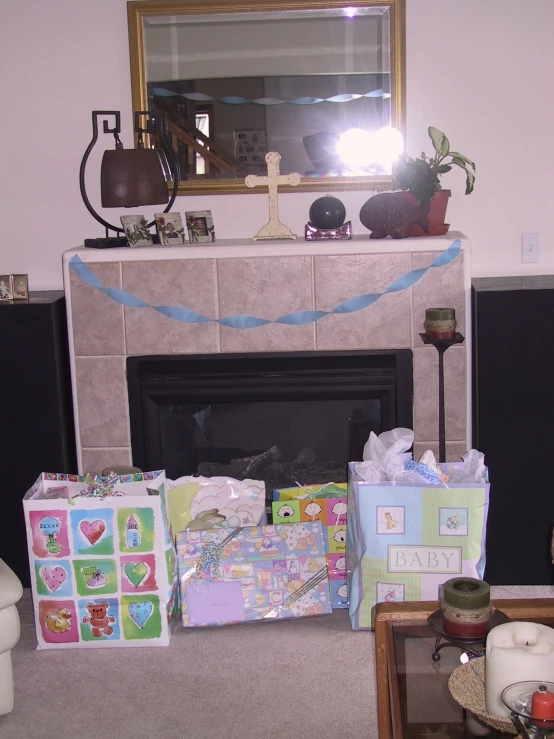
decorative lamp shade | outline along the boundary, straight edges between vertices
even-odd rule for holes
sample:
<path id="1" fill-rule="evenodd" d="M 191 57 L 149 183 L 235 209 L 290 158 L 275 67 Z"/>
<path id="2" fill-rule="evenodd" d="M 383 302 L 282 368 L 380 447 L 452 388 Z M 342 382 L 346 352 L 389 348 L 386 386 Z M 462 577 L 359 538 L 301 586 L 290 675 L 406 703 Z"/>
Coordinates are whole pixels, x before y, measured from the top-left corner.
<path id="1" fill-rule="evenodd" d="M 145 205 L 166 204 L 169 198 L 167 182 L 162 167 L 157 149 L 144 148 L 130 149 L 117 148 L 113 150 L 106 150 L 103 156 L 101 168 L 101 200 L 102 206 L 107 208 L 124 207 L 128 208 Z"/>

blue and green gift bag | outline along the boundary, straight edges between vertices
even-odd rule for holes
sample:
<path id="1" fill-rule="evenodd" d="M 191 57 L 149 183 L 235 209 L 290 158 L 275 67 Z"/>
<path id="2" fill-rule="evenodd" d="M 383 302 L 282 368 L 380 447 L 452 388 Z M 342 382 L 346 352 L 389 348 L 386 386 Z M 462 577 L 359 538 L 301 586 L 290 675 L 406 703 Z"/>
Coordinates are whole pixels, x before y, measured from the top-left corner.
<path id="1" fill-rule="evenodd" d="M 350 620 L 354 630 L 373 628 L 374 605 L 379 602 L 438 601 L 440 586 L 451 577 L 464 576 L 482 579 L 485 567 L 486 528 L 489 502 L 489 483 L 455 484 L 364 482 L 356 472 L 356 463 L 352 463 L 349 470 L 347 548 L 347 566 Z"/>

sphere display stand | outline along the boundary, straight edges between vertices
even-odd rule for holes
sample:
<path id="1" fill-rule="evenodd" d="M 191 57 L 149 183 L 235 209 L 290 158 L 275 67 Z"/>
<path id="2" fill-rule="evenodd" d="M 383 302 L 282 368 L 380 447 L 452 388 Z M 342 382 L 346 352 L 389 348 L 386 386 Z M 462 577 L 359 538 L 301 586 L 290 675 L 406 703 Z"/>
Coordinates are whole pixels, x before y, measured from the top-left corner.
<path id="1" fill-rule="evenodd" d="M 496 609 L 492 611 L 487 627 L 487 633 L 481 637 L 464 637 L 454 636 L 446 633 L 444 629 L 444 620 L 442 611 L 438 610 L 429 616 L 427 620 L 428 627 L 437 635 L 434 650 L 432 654 L 432 659 L 436 662 L 440 661 L 440 650 L 447 647 L 456 647 L 463 651 L 469 652 L 474 656 L 479 656 L 486 643 L 487 634 L 494 627 L 508 622 L 509 618 L 501 611 Z"/>
<path id="2" fill-rule="evenodd" d="M 452 339 L 434 339 L 430 338 L 424 333 L 419 334 L 424 344 L 432 344 L 437 350 L 439 358 L 439 366 L 438 370 L 439 378 L 439 463 L 446 462 L 446 445 L 445 422 L 444 376 L 444 354 L 448 348 L 454 345 L 464 343 L 465 337 L 457 331 Z"/>

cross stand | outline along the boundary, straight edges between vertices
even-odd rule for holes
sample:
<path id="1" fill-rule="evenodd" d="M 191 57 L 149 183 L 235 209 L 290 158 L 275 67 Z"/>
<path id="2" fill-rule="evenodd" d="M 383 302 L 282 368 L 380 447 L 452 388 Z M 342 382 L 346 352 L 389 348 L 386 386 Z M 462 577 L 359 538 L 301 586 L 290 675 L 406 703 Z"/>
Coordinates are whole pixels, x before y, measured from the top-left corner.
<path id="1" fill-rule="evenodd" d="M 274 239 L 296 239 L 296 235 L 279 220 L 278 203 L 278 185 L 297 186 L 301 180 L 300 174 L 295 172 L 285 175 L 280 175 L 280 165 L 281 155 L 276 152 L 268 152 L 265 157 L 268 170 L 267 176 L 248 175 L 245 179 L 246 186 L 250 188 L 267 185 L 268 189 L 270 219 L 266 225 L 262 227 L 253 240 Z"/>
<path id="2" fill-rule="evenodd" d="M 465 338 L 461 333 L 456 332 L 454 338 L 450 339 L 431 339 L 424 333 L 419 334 L 424 344 L 432 344 L 437 350 L 439 357 L 439 365 L 438 369 L 439 379 L 439 462 L 442 463 L 446 462 L 446 445 L 445 422 L 444 380 L 444 353 L 450 346 L 463 343 Z"/>

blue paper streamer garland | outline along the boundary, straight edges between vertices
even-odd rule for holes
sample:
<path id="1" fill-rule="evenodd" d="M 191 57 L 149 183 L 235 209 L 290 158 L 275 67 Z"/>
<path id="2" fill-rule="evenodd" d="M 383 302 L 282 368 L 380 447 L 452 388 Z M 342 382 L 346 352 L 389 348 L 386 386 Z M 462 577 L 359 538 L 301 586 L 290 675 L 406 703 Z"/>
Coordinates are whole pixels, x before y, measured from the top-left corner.
<path id="1" fill-rule="evenodd" d="M 219 102 L 232 105 L 254 104 L 268 106 L 283 104 L 287 103 L 298 105 L 312 105 L 324 102 L 342 103 L 364 98 L 380 98 L 384 96 L 383 89 L 378 89 L 362 94 L 344 93 L 325 98 L 314 97 L 308 96 L 285 100 L 276 98 L 266 98 L 248 99 L 238 96 L 227 96 L 216 98 L 204 93 L 197 92 L 189 93 L 178 93 L 162 88 L 153 88 L 153 95 L 160 97 L 180 97 L 197 102 Z"/>
<path id="2" fill-rule="evenodd" d="M 99 279 L 81 259 L 78 255 L 74 255 L 69 262 L 70 269 L 87 285 L 100 290 L 117 303 L 125 306 L 137 308 L 150 308 L 170 318 L 188 323 L 209 323 L 214 322 L 228 327 L 241 329 L 254 328 L 273 323 L 301 326 L 313 323 L 331 314 L 347 314 L 360 311 L 372 305 L 384 295 L 405 290 L 417 283 L 429 269 L 445 266 L 453 262 L 461 253 L 461 241 L 457 238 L 445 251 L 438 255 L 434 261 L 427 267 L 410 271 L 395 280 L 381 293 L 366 294 L 349 299 L 330 311 L 298 311 L 270 320 L 248 315 L 240 315 L 221 318 L 210 318 L 190 309 L 180 306 L 158 306 L 152 305 L 121 289 L 104 287 Z"/>

